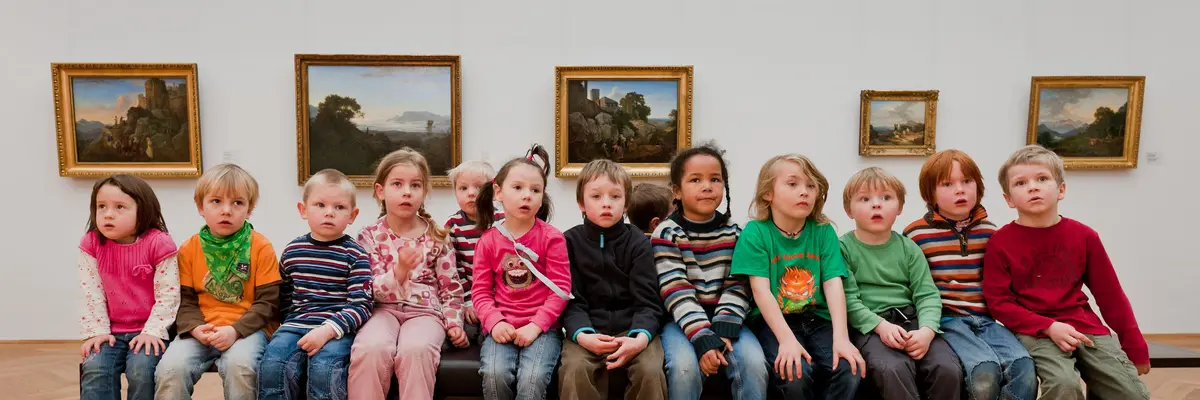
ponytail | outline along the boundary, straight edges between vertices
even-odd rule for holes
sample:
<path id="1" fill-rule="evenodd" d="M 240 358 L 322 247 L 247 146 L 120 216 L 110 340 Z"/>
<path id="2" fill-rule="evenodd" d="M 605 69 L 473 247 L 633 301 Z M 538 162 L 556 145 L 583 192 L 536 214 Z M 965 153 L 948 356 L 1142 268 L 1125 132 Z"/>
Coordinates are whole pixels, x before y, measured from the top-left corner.
<path id="1" fill-rule="evenodd" d="M 548 178 L 550 171 L 549 155 L 545 148 L 538 144 L 534 144 L 527 152 L 527 158 L 532 162 L 535 156 L 541 158 L 541 165 L 537 166 L 542 170 L 543 184 L 542 203 L 536 214 L 537 218 L 547 223 L 552 213 L 552 204 L 547 191 Z"/>
<path id="2" fill-rule="evenodd" d="M 512 159 L 503 165 L 497 173 L 494 180 L 486 184 L 481 189 L 476 201 L 477 213 L 477 225 L 480 230 L 485 230 L 491 227 L 495 222 L 494 215 L 496 210 L 494 205 L 495 195 L 495 187 L 504 183 L 511 168 L 520 164 L 528 165 L 538 169 L 542 172 L 543 182 L 542 203 L 536 214 L 536 218 L 548 222 L 552 212 L 552 204 L 545 187 L 547 183 L 550 170 L 549 154 L 541 145 L 535 144 L 526 152 L 524 157 Z M 534 160 L 535 157 L 540 159 L 540 163 Z"/>
<path id="3" fill-rule="evenodd" d="M 445 244 L 446 240 L 447 230 L 434 222 L 432 217 L 422 205 L 418 210 L 418 217 L 424 220 L 427 224 L 427 234 L 434 239 L 434 241 L 440 244 Z"/>
<path id="4" fill-rule="evenodd" d="M 495 181 L 485 182 L 478 195 L 476 201 L 477 226 L 480 231 L 488 230 L 495 221 L 494 219 L 495 207 L 494 200 L 495 190 L 494 192 Z M 501 169 L 503 173 L 507 173 L 507 166 Z"/>

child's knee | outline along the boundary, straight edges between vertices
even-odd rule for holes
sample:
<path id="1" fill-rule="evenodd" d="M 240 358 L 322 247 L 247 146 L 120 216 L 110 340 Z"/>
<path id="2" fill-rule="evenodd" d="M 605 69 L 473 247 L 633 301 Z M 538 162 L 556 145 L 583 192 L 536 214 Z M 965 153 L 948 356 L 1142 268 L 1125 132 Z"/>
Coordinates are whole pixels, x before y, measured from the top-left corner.
<path id="1" fill-rule="evenodd" d="M 967 388 L 974 398 L 995 398 L 1000 392 L 1000 388 L 1003 380 L 1000 365 L 995 362 L 987 361 L 974 366 L 966 375 Z"/>
<path id="2" fill-rule="evenodd" d="M 512 386 L 516 381 L 516 365 L 506 365 L 495 363 L 487 363 L 480 366 L 480 374 L 485 384 Z"/>
<path id="3" fill-rule="evenodd" d="M 395 343 L 389 343 L 384 341 L 368 340 L 357 340 L 351 345 L 350 354 L 351 363 L 356 364 L 364 362 L 367 363 L 373 363 L 384 360 L 390 363 L 396 358 L 397 349 Z"/>

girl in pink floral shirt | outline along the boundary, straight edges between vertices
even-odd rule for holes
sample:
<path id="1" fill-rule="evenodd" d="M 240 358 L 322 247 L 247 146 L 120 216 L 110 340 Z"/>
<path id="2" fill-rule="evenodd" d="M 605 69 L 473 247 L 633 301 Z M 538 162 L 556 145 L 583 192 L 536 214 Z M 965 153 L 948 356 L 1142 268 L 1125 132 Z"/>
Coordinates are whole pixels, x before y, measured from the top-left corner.
<path id="1" fill-rule="evenodd" d="M 381 202 L 380 220 L 359 232 L 357 241 L 368 253 L 373 274 L 372 289 L 376 305 L 370 318 L 358 332 L 352 347 L 348 387 L 349 399 L 384 399 L 389 390 L 391 375 L 396 374 L 400 398 L 432 399 L 441 345 L 447 337 L 457 346 L 466 348 L 468 341 L 462 327 L 463 289 L 456 273 L 454 252 L 445 239 L 445 231 L 432 221 L 423 206 L 431 179 L 430 170 L 424 157 L 416 151 L 406 148 L 388 154 L 380 161 L 374 186 L 376 199 Z"/>

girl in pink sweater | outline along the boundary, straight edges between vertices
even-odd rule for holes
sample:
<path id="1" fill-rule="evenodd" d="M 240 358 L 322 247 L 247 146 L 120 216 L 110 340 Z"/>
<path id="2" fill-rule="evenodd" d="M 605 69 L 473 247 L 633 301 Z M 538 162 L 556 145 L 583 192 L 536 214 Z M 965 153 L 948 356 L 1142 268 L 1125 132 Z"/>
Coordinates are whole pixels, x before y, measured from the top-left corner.
<path id="1" fill-rule="evenodd" d="M 117 174 L 96 183 L 92 189 L 88 227 L 80 243 L 78 262 L 84 305 L 81 323 L 82 335 L 86 340 L 80 349 L 83 360 L 80 386 L 82 399 L 118 399 L 121 392 L 121 374 L 125 373 L 129 384 L 128 399 L 153 399 L 155 391 L 155 370 L 169 338 L 168 329 L 173 325 L 180 300 L 178 266 L 176 262 L 176 245 L 168 234 L 156 195 L 147 183 L 133 175 Z"/>
<path id="2" fill-rule="evenodd" d="M 566 244 L 563 234 L 545 221 L 550 213 L 550 201 L 544 192 L 549 171 L 548 153 L 540 146 L 535 144 L 526 157 L 511 160 L 500 169 L 491 185 L 484 185 L 477 202 L 480 229 L 487 229 L 476 245 L 473 275 L 472 297 L 483 331 L 489 333 L 482 343 L 480 373 L 483 379 L 483 397 L 489 400 L 544 399 L 559 357 L 563 336 L 558 320 L 570 297 L 571 283 Z M 503 222 L 492 227 L 494 211 L 493 199 L 502 203 L 505 217 Z M 541 159 L 541 165 L 533 160 L 534 156 Z"/>

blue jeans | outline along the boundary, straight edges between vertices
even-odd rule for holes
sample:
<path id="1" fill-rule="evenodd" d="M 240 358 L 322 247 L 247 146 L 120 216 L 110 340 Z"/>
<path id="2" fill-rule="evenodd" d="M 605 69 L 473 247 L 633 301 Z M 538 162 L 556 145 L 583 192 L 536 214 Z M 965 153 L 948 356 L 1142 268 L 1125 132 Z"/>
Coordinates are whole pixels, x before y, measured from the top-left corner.
<path id="1" fill-rule="evenodd" d="M 668 399 L 673 400 L 696 400 L 700 398 L 705 378 L 699 364 L 699 358 L 693 346 L 677 323 L 666 323 L 660 337 L 664 351 L 665 364 L 668 387 Z M 747 328 L 743 326 L 740 331 L 737 340 L 733 342 L 733 355 L 725 354 L 728 365 L 723 368 L 732 385 L 732 396 L 738 400 L 760 400 L 766 398 L 768 367 L 762 348 L 754 334 Z"/>
<path id="2" fill-rule="evenodd" d="M 147 355 L 145 346 L 140 353 L 135 353 L 129 344 L 139 333 L 113 334 L 116 339 L 115 344 L 111 346 L 106 342 L 101 345 L 99 352 L 92 352 L 83 360 L 80 387 L 80 399 L 85 400 L 97 400 L 120 399 L 121 391 L 121 374 L 124 373 L 129 383 L 127 398 L 131 400 L 153 400 L 155 389 L 154 375 L 161 356 Z"/>
<path id="3" fill-rule="evenodd" d="M 267 344 L 267 334 L 261 330 L 249 336 L 239 339 L 226 351 L 222 352 L 213 347 L 204 345 L 194 338 L 177 338 L 171 343 L 159 364 L 155 375 L 156 387 L 155 399 L 160 400 L 190 399 L 196 382 L 215 362 L 223 382 L 224 399 L 257 399 L 257 368 Z"/>
<path id="4" fill-rule="evenodd" d="M 967 391 L 972 399 L 980 400 L 1003 399 L 1036 399 L 1038 392 L 1038 385 L 1034 362 L 1024 345 L 1006 328 L 988 317 L 972 316 L 954 316 L 941 318 L 941 327 L 944 339 L 957 354 L 963 367 Z"/>
<path id="5" fill-rule="evenodd" d="M 554 329 L 538 336 L 530 346 L 522 348 L 510 343 L 506 344 L 498 343 L 489 335 L 484 339 L 481 349 L 481 365 L 479 373 L 482 377 L 484 398 L 488 400 L 507 400 L 516 399 L 525 400 L 544 399 L 546 395 L 558 361 L 562 347 L 563 335 L 560 330 Z"/>
<path id="6" fill-rule="evenodd" d="M 815 363 L 815 368 L 802 358 L 801 378 L 789 381 L 776 371 L 771 374 L 773 385 L 779 389 L 785 399 L 851 399 L 855 398 L 861 377 L 852 373 L 849 362 L 840 359 L 837 370 L 833 368 L 833 328 L 831 322 L 811 313 L 803 314 L 785 314 L 785 320 L 793 335 L 810 355 Z M 762 320 L 757 328 L 766 362 L 773 364 L 778 355 L 779 343 L 771 328 Z"/>
<path id="7" fill-rule="evenodd" d="M 305 399 L 312 400 L 347 399 L 347 384 L 350 349 L 354 339 L 354 335 L 346 335 L 339 339 L 330 339 L 315 355 L 310 356 L 297 343 L 310 329 L 284 327 L 274 333 L 259 364 L 258 378 L 260 399 Z"/>

